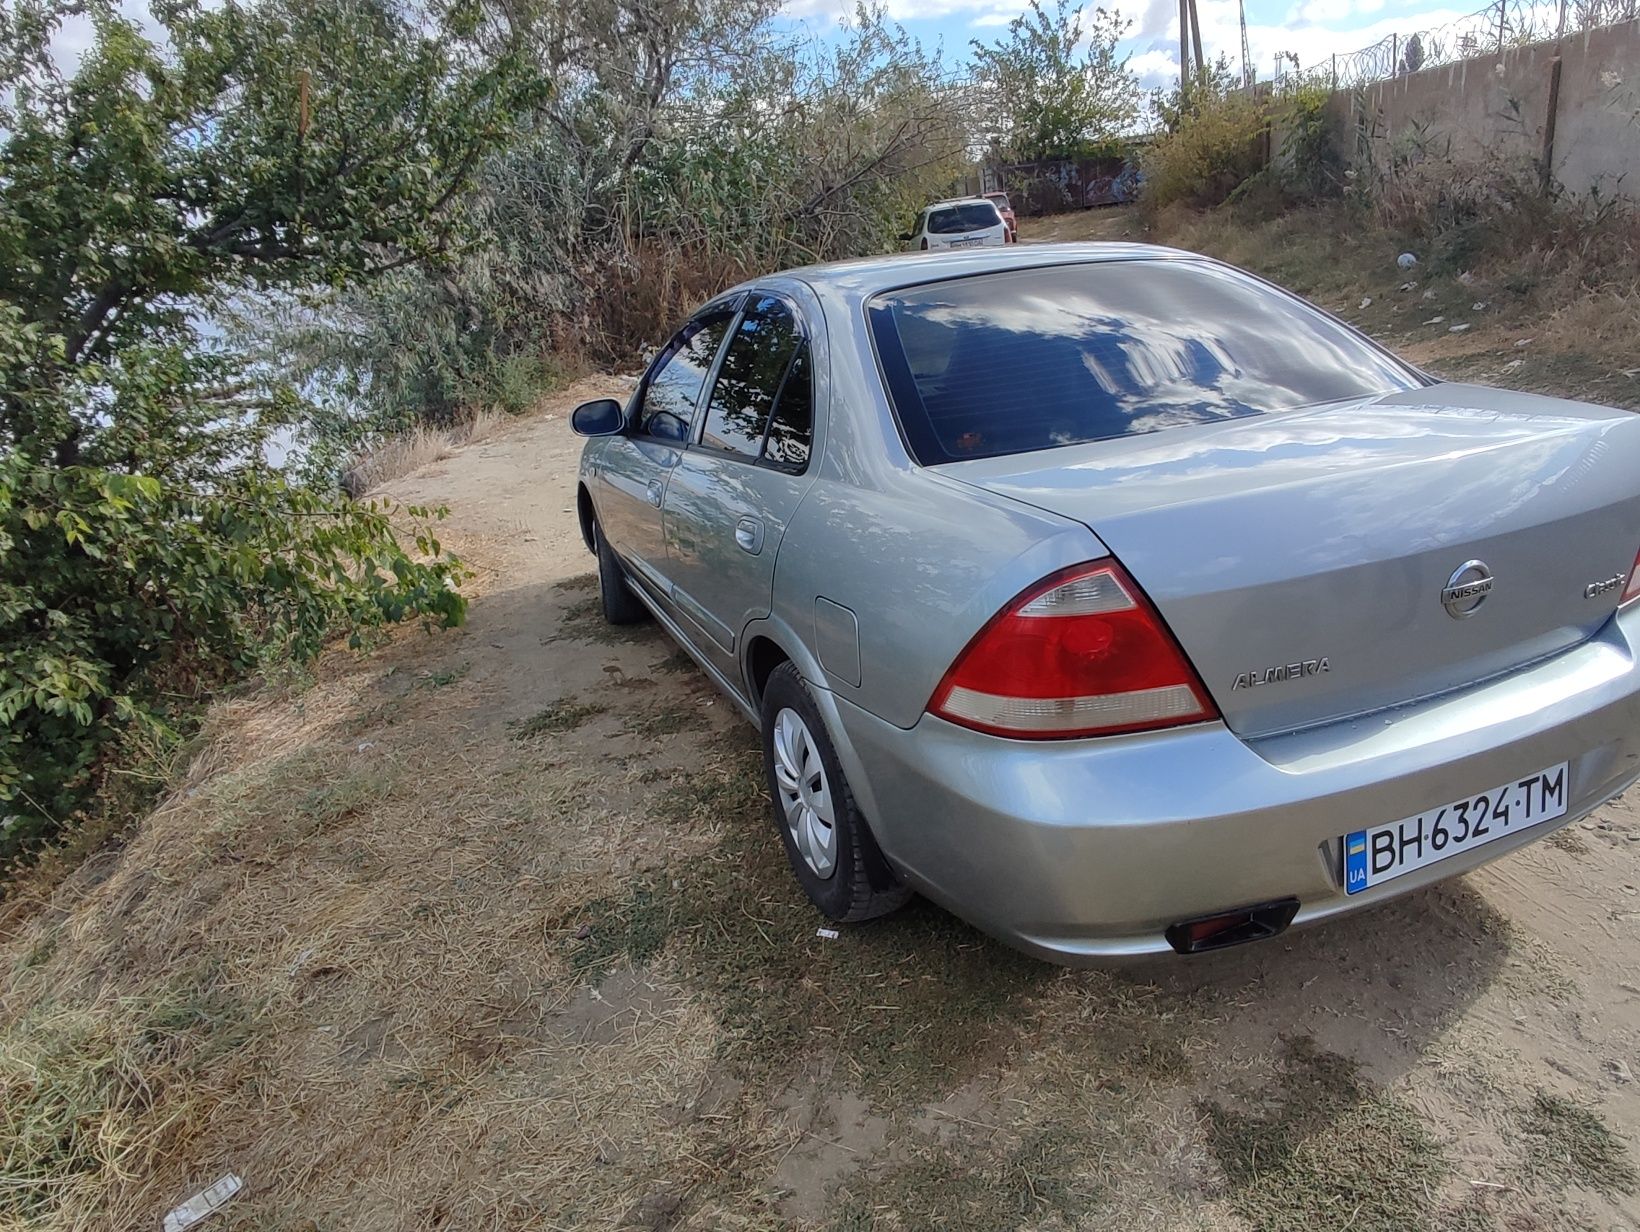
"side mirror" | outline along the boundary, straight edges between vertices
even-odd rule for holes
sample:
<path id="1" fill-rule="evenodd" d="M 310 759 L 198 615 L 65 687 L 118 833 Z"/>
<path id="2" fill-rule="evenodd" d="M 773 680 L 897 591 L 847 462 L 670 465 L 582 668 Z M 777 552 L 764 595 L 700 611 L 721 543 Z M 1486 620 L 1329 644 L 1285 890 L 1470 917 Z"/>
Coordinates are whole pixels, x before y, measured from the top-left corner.
<path id="1" fill-rule="evenodd" d="M 571 428 L 579 435 L 593 437 L 613 435 L 622 431 L 625 417 L 623 406 L 613 398 L 603 398 L 584 403 L 576 407 L 571 416 Z"/>

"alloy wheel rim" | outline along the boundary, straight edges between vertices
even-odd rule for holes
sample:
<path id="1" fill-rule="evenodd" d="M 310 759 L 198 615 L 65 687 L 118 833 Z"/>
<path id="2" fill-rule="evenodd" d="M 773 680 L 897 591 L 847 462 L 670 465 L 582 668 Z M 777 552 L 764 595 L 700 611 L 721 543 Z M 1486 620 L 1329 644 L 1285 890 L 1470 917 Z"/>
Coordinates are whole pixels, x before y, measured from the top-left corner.
<path id="1" fill-rule="evenodd" d="M 801 715 L 787 707 L 777 714 L 773 734 L 774 769 L 780 806 L 796 848 L 812 872 L 821 879 L 829 879 L 835 871 L 837 861 L 835 801 L 814 738 Z"/>

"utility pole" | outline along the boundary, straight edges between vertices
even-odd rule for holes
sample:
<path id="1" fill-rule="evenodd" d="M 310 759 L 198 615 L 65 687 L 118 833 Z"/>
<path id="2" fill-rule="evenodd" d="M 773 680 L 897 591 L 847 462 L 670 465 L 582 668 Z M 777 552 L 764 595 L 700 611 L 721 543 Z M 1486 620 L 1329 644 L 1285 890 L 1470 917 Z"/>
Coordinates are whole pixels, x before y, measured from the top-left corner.
<path id="1" fill-rule="evenodd" d="M 1254 72 L 1250 56 L 1245 10 L 1245 0 L 1238 0 L 1243 87 L 1249 90 L 1254 83 Z"/>
<path id="2" fill-rule="evenodd" d="M 1196 0 L 1186 0 L 1189 13 L 1194 54 L 1195 69 L 1199 77 L 1204 71 L 1204 62 L 1198 10 Z"/>
<path id="3" fill-rule="evenodd" d="M 1188 0 L 1178 0 L 1179 32 L 1180 94 L 1181 105 L 1187 103 L 1190 90 L 1189 43 L 1189 25 Z"/>

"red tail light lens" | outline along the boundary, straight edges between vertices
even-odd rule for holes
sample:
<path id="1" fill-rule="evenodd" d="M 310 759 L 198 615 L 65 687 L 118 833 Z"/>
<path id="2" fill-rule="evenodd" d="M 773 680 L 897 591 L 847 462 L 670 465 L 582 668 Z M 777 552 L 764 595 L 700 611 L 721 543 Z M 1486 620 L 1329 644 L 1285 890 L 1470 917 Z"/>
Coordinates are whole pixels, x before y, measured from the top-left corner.
<path id="1" fill-rule="evenodd" d="M 1619 606 L 1623 606 L 1640 597 L 1640 554 L 1637 554 L 1635 561 L 1620 599 Z"/>
<path id="2" fill-rule="evenodd" d="M 945 675 L 931 701 L 929 711 L 947 720 L 986 732 L 1020 738 L 1060 738 L 1170 727 L 1217 717 L 1217 711 L 1191 665 L 1140 590 L 1114 560 L 1078 566 L 1051 575 L 1016 599 L 980 631 Z"/>

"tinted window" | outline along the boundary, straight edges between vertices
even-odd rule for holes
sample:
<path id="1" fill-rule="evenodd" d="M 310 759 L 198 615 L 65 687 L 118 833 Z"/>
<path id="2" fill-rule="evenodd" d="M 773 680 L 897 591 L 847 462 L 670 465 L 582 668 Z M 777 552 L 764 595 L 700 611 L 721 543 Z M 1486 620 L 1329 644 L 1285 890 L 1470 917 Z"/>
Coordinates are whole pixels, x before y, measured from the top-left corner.
<path id="1" fill-rule="evenodd" d="M 1001 220 L 995 206 L 987 202 L 973 202 L 934 210 L 930 212 L 926 230 L 931 234 L 957 234 L 980 230 L 998 225 Z"/>
<path id="2" fill-rule="evenodd" d="M 806 465 L 809 459 L 813 424 L 813 388 L 809 347 L 806 342 L 798 351 L 781 388 L 769 427 L 764 456 L 771 462 L 800 469 Z"/>
<path id="3" fill-rule="evenodd" d="M 870 308 L 874 336 L 897 414 L 915 455 L 925 464 L 1030 451 L 1417 387 L 1418 375 L 1360 335 L 1297 299 L 1236 270 L 1202 261 L 1123 261 L 1012 271 L 923 285 L 875 298 Z"/>
<path id="4" fill-rule="evenodd" d="M 763 296 L 751 304 L 735 330 L 721 363 L 708 406 L 701 443 L 756 458 L 761 448 L 770 413 L 801 337 L 792 309 L 777 299 Z"/>
<path id="5" fill-rule="evenodd" d="M 686 439 L 707 373 L 734 315 L 733 309 L 716 309 L 692 320 L 669 344 L 648 379 L 638 419 L 640 433 L 680 441 Z"/>

